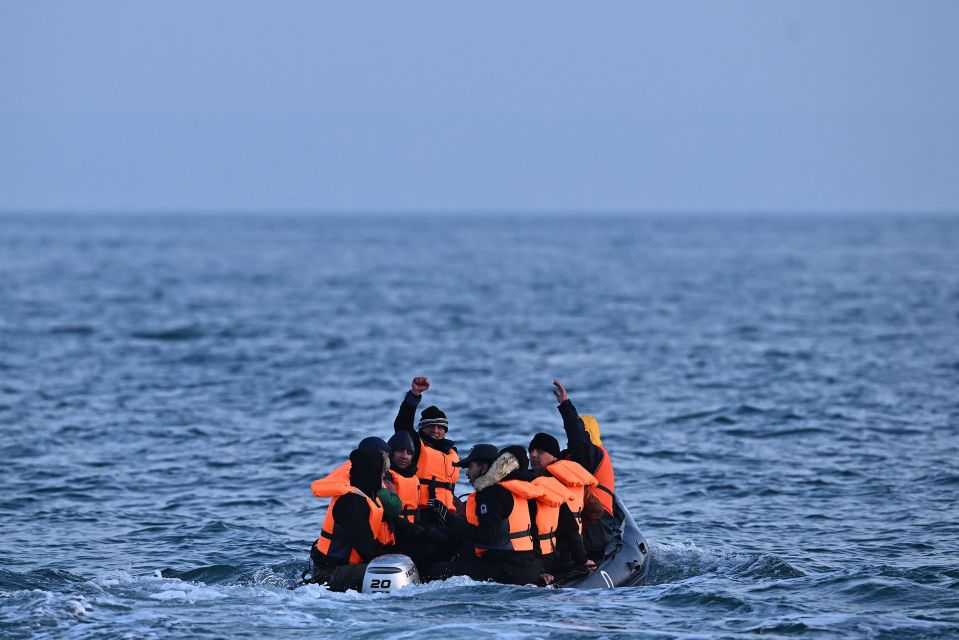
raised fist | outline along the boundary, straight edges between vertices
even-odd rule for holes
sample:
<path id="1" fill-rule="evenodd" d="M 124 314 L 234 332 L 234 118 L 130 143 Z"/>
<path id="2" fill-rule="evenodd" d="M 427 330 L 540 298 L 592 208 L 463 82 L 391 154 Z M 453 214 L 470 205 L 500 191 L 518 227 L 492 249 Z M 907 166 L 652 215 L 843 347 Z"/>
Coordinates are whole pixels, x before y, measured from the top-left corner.
<path id="1" fill-rule="evenodd" d="M 426 377 L 415 377 L 412 381 L 411 390 L 414 395 L 419 396 L 425 391 L 429 389 L 430 385 L 429 379 Z"/>

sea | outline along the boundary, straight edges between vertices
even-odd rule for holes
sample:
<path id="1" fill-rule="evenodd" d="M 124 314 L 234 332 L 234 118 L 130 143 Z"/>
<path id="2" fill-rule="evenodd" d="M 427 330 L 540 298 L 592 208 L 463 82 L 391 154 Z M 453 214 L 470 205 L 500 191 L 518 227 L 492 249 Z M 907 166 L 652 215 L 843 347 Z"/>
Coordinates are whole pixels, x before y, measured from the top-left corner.
<path id="1" fill-rule="evenodd" d="M 959 216 L 926 214 L 484 214 L 476 213 L 316 214 L 264 213 L 8 213 L 0 216 L 0 630 L 1 638 L 497 638 L 959 638 Z M 444 409 L 461 452 L 477 442 L 525 445 L 535 432 L 564 433 L 550 384 L 560 378 L 580 412 L 596 416 L 616 471 L 616 489 L 649 541 L 653 565 L 647 586 L 592 591 L 506 586 L 455 578 L 386 594 L 332 593 L 320 585 L 295 589 L 326 508 L 308 489 L 367 435 L 386 436 L 412 378 L 420 374 L 433 382 L 423 401 Z"/>

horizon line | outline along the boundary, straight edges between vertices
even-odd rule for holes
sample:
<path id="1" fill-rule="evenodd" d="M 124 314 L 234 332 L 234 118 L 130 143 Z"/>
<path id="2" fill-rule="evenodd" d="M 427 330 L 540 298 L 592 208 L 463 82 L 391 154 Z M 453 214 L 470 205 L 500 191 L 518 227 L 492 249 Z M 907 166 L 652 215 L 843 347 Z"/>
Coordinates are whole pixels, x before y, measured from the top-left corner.
<path id="1" fill-rule="evenodd" d="M 408 215 L 461 217 L 484 216 L 525 216 L 534 217 L 557 216 L 567 217 L 584 215 L 594 217 L 689 216 L 754 216 L 758 215 L 805 216 L 847 215 L 851 216 L 900 215 L 949 216 L 959 214 L 959 208 L 887 209 L 844 208 L 826 209 L 745 209 L 698 209 L 584 208 L 482 208 L 478 207 L 366 208 L 283 207 L 278 209 L 241 207 L 94 207 L 72 208 L 40 207 L 0 208 L 0 216 L 47 215 L 98 216 L 225 216 L 260 216 L 269 215 L 315 217 L 396 217 Z"/>

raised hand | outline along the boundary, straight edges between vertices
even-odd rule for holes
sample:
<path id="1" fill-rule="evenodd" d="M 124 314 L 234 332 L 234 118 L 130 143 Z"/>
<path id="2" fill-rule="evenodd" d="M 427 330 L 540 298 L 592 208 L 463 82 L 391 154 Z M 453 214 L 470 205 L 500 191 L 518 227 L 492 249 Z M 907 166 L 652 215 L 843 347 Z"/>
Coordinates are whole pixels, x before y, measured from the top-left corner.
<path id="1" fill-rule="evenodd" d="M 568 395 L 566 389 L 559 380 L 554 379 L 553 384 L 556 388 L 552 390 L 553 393 L 556 398 L 558 403 L 561 404 L 568 399 Z"/>
<path id="2" fill-rule="evenodd" d="M 428 377 L 415 377 L 412 381 L 411 387 L 411 391 L 414 395 L 419 396 L 425 391 L 430 388 L 430 383 Z"/>

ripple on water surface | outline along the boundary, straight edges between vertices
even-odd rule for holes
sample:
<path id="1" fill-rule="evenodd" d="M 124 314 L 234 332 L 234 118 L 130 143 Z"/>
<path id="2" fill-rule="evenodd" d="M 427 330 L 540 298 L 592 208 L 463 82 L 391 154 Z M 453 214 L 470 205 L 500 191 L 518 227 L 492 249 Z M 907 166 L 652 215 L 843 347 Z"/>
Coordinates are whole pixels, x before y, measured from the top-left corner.
<path id="1" fill-rule="evenodd" d="M 956 500 L 959 477 L 959 220 L 945 217 L 769 217 L 417 218 L 205 217 L 201 218 L 0 216 L 0 428 L 0 522 L 0 637 L 317 637 L 571 637 L 952 637 L 959 635 Z M 562 435 L 549 381 L 563 379 L 580 411 L 597 415 L 617 471 L 617 489 L 650 541 L 654 562 L 649 587 L 592 593 L 476 584 L 462 578 L 413 588 L 397 597 L 333 594 L 317 586 L 291 591 L 319 529 L 324 502 L 311 497 L 308 483 L 338 465 L 363 435 L 389 436 L 398 404 L 413 374 L 429 374 L 434 384 L 424 401 L 444 408 L 461 451 L 478 441 L 526 444 L 537 430 Z"/>

